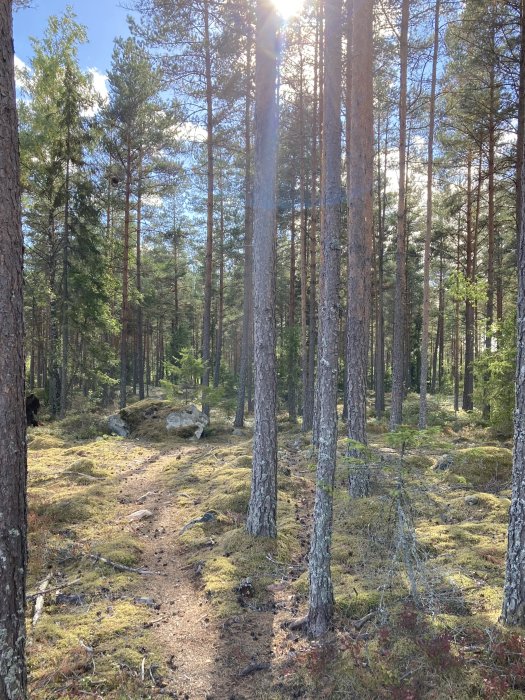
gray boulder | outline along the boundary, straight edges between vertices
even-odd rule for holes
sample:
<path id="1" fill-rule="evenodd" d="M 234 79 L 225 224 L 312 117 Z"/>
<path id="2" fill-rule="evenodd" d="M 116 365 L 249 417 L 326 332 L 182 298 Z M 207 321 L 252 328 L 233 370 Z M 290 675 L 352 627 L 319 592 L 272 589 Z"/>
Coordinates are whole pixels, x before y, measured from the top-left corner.
<path id="1" fill-rule="evenodd" d="M 174 411 L 169 413 L 166 418 L 166 429 L 168 432 L 173 431 L 177 434 L 183 437 L 191 437 L 194 439 L 200 439 L 201 435 L 209 423 L 209 418 L 205 414 L 198 410 L 196 406 L 192 404 L 179 411 Z"/>
<path id="2" fill-rule="evenodd" d="M 108 417 L 108 427 L 111 433 L 114 433 L 122 437 L 129 437 L 130 433 L 130 429 L 128 425 L 120 415 L 116 414 Z"/>

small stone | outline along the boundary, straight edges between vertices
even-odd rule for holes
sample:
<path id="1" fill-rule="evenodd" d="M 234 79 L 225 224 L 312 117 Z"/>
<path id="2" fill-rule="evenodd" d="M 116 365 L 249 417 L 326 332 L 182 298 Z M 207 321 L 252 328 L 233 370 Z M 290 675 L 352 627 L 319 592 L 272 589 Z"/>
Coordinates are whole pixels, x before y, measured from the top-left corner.
<path id="1" fill-rule="evenodd" d="M 478 496 L 474 495 L 467 495 L 464 499 L 465 504 L 470 506 L 477 505 L 481 502 Z"/>
<path id="2" fill-rule="evenodd" d="M 149 510 L 145 509 L 141 509 L 134 512 L 127 516 L 128 522 L 134 522 L 146 519 L 153 518 L 153 513 Z"/>

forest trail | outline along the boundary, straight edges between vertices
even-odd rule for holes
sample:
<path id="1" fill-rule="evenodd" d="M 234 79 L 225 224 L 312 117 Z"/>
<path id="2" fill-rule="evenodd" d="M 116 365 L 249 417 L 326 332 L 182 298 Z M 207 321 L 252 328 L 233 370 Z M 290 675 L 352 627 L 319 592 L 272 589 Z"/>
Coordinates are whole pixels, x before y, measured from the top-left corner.
<path id="1" fill-rule="evenodd" d="M 190 459 L 194 464 L 214 450 L 209 444 L 199 443 L 161 452 L 146 459 L 122 473 L 119 501 L 128 505 L 129 513 L 144 508 L 152 512 L 154 517 L 125 525 L 142 548 L 141 567 L 161 573 L 154 576 L 141 576 L 134 590 L 136 596 L 154 600 L 155 606 L 151 613 L 151 634 L 154 646 L 160 652 L 169 674 L 160 681 L 162 695 L 190 700 L 245 700 L 269 697 L 271 688 L 286 665 L 286 656 L 295 657 L 300 638 L 282 626 L 299 612 L 294 603 L 296 596 L 290 586 L 291 580 L 285 575 L 277 578 L 271 592 L 272 602 L 250 611 L 250 601 L 239 598 L 239 613 L 225 618 L 217 615 L 200 579 L 199 565 L 191 562 L 193 552 L 181 541 L 180 532 L 189 520 L 183 509 L 176 505 L 177 494 L 167 488 L 162 476 L 166 465 L 176 460 Z M 215 542 L 211 536 L 205 548 L 214 548 Z M 148 665 L 146 661 L 144 674 L 148 675 Z M 307 517 L 306 511 L 296 517 Z"/>

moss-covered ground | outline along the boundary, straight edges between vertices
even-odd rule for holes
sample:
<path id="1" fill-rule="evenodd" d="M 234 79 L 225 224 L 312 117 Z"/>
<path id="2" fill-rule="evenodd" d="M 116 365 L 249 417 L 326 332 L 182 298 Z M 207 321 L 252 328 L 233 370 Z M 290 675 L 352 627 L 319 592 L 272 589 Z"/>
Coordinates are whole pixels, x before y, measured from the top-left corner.
<path id="1" fill-rule="evenodd" d="M 197 443 L 174 438 L 167 442 L 123 439 L 100 434 L 99 418 L 74 419 L 29 431 L 30 595 L 50 576 L 43 615 L 33 628 L 31 604 L 28 611 L 31 698 L 108 698 L 113 700 L 164 697 L 217 700 L 308 698 L 419 699 L 516 698 L 525 696 L 525 641 L 522 630 L 505 630 L 498 622 L 501 603 L 509 497 L 508 454 L 487 430 L 465 415 L 456 416 L 445 399 L 433 407 L 440 421 L 429 434 L 409 442 L 401 458 L 399 443 L 389 437 L 383 421 L 371 420 L 366 460 L 373 474 L 370 497 L 351 501 L 346 486 L 349 470 L 357 465 L 345 457 L 344 425 L 341 429 L 335 497 L 332 568 L 336 609 L 335 629 L 321 645 L 287 625 L 305 614 L 307 605 L 307 556 L 315 473 L 314 459 L 309 439 L 298 428 L 280 420 L 278 514 L 278 541 L 256 540 L 245 533 L 244 522 L 249 495 L 252 444 L 249 429 L 240 437 L 220 429 Z M 92 557 L 97 554 L 123 566 L 147 570 L 151 575 L 119 570 Z M 129 514 L 144 507 L 152 512 L 151 518 L 131 523 Z M 408 398 L 406 417 L 412 421 L 414 399 Z"/>

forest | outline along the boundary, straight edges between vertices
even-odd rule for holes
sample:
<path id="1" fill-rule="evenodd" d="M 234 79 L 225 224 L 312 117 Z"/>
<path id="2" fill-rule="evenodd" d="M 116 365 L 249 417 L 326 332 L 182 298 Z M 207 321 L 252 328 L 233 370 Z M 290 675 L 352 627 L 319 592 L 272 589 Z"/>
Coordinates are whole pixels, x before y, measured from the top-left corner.
<path id="1" fill-rule="evenodd" d="M 13 19 L 22 30 L 33 0 L 2 0 L 0 15 L 0 700 L 183 698 L 189 700 L 456 700 L 525 698 L 525 0 L 121 0 L 128 14 L 126 36 L 115 36 L 108 73 L 85 67 L 78 55 L 91 38 L 73 0 L 38 29 L 27 63 L 13 53 Z"/>

